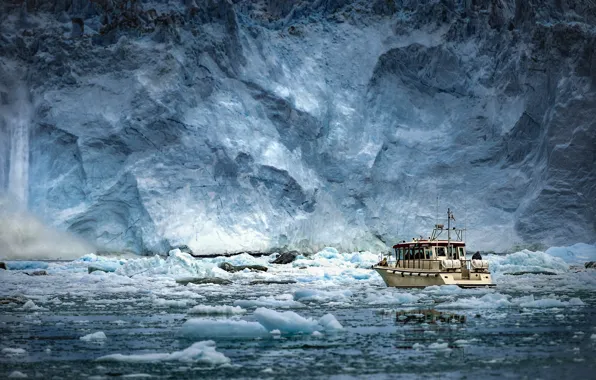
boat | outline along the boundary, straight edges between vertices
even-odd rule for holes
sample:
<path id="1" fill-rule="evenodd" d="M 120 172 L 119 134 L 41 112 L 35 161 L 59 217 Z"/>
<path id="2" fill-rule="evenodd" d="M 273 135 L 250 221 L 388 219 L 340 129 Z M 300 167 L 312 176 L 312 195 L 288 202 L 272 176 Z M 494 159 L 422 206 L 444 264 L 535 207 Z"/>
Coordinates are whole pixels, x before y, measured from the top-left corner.
<path id="1" fill-rule="evenodd" d="M 390 254 L 382 258 L 380 262 L 372 266 L 381 276 L 388 287 L 404 287 L 408 288 L 423 287 L 438 285 L 456 285 L 463 288 L 486 287 L 494 287 L 489 269 L 489 264 L 487 260 L 466 258 L 466 248 L 464 238 L 465 229 L 458 229 L 451 226 L 451 221 L 455 220 L 452 211 L 447 209 L 447 228 L 442 224 L 436 224 L 430 237 L 426 238 L 413 238 L 410 242 L 403 241 L 393 246 L 394 254 Z"/>

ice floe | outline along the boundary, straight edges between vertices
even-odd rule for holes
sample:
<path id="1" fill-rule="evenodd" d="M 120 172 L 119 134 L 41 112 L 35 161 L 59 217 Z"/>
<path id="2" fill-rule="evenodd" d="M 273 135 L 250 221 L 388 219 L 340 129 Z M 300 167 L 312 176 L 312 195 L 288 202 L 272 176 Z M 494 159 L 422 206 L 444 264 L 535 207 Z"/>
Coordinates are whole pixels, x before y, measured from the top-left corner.
<path id="1" fill-rule="evenodd" d="M 49 309 L 36 305 L 32 300 L 28 300 L 22 307 L 23 310 L 36 311 L 40 311 L 47 310 Z"/>
<path id="2" fill-rule="evenodd" d="M 3 348 L 2 351 L 2 353 L 9 356 L 22 355 L 26 354 L 27 351 L 25 349 L 19 348 Z"/>
<path id="3" fill-rule="evenodd" d="M 194 319 L 190 319 L 183 324 L 181 328 L 181 335 L 192 338 L 226 338 L 230 339 L 267 337 L 271 335 L 259 322 L 255 322 L 242 320 L 233 320 L 229 319 L 223 320 L 215 320 L 209 319 L 198 318 Z"/>
<path id="4" fill-rule="evenodd" d="M 189 363 L 196 363 L 212 365 L 218 365 L 230 363 L 230 359 L 220 352 L 216 351 L 216 346 L 214 341 L 209 340 L 197 342 L 183 350 L 170 353 L 160 353 L 140 354 L 132 355 L 114 354 L 103 356 L 97 359 L 97 361 L 113 361 L 133 363 L 148 363 L 168 361 L 177 361 Z"/>
<path id="5" fill-rule="evenodd" d="M 534 295 L 530 295 L 516 298 L 511 296 L 498 293 L 490 293 L 479 297 L 471 297 L 461 298 L 451 302 L 446 302 L 436 305 L 437 308 L 475 309 L 491 309 L 517 307 L 524 308 L 547 308 L 566 307 L 583 306 L 585 303 L 578 298 L 572 298 L 568 300 L 562 300 L 553 296 L 549 298 L 534 299 Z"/>
<path id="6" fill-rule="evenodd" d="M 295 291 L 293 295 L 294 300 L 299 301 L 317 301 L 321 302 L 347 300 L 353 296 L 353 292 L 350 290 L 324 291 L 326 290 L 312 289 L 306 288 Z"/>
<path id="7" fill-rule="evenodd" d="M 238 300 L 234 301 L 234 305 L 246 308 L 249 307 L 263 307 L 288 308 L 303 308 L 306 306 L 300 302 L 294 301 L 292 295 L 278 295 L 280 296 L 272 297 L 262 296 L 256 299 L 248 300 Z"/>
<path id="8" fill-rule="evenodd" d="M 586 262 L 592 261 L 596 261 L 596 245 L 587 244 L 583 243 L 578 243 L 571 246 L 565 247 L 552 247 L 547 249 L 545 253 L 551 256 L 560 258 L 569 264 L 582 265 Z"/>
<path id="9" fill-rule="evenodd" d="M 98 332 L 92 333 L 79 338 L 80 340 L 90 342 L 96 342 L 103 341 L 107 339 L 107 337 L 104 332 L 100 331 Z"/>
<path id="10" fill-rule="evenodd" d="M 537 272 L 541 271 L 566 272 L 569 270 L 569 264 L 559 258 L 540 251 L 534 251 L 525 250 L 505 255 L 487 255 L 486 258 L 489 261 L 490 271 L 497 274 L 519 272 Z"/>
<path id="11" fill-rule="evenodd" d="M 21 378 L 28 378 L 28 376 L 24 373 L 16 370 L 12 372 L 8 375 L 8 378 L 16 378 L 14 379 Z"/>
<path id="12" fill-rule="evenodd" d="M 196 305 L 187 312 L 188 314 L 203 315 L 235 315 L 244 314 L 248 311 L 239 306 L 217 305 L 218 306 L 204 305 Z"/>
<path id="13" fill-rule="evenodd" d="M 342 326 L 332 314 L 327 314 L 318 320 L 303 317 L 292 311 L 287 311 L 281 312 L 264 308 L 257 308 L 254 314 L 256 320 L 268 330 L 278 330 L 284 334 L 307 333 L 311 334 L 315 331 L 330 331 L 339 330 L 343 328 Z"/>

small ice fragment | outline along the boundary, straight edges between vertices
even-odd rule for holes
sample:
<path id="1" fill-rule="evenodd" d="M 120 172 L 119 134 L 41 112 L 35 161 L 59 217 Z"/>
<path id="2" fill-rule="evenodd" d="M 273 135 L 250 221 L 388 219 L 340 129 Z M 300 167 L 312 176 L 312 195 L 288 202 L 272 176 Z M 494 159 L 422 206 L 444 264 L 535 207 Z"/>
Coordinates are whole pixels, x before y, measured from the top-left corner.
<path id="1" fill-rule="evenodd" d="M 104 332 L 100 331 L 98 332 L 89 334 L 79 338 L 81 339 L 79 340 L 88 341 L 102 341 L 107 339 L 107 337 Z"/>
<path id="2" fill-rule="evenodd" d="M 15 355 L 22 355 L 26 353 L 26 350 L 25 350 L 21 348 L 3 348 L 2 351 L 3 354 L 10 355 L 10 356 Z"/>
<path id="3" fill-rule="evenodd" d="M 273 369 L 269 367 L 270 368 L 266 368 L 261 371 L 263 373 L 273 373 Z"/>
<path id="4" fill-rule="evenodd" d="M 269 332 L 272 334 L 275 335 L 280 335 L 281 333 L 282 332 L 278 329 L 275 329 Z"/>
<path id="5" fill-rule="evenodd" d="M 312 336 L 316 337 L 320 337 L 324 335 L 322 333 L 318 331 L 314 331 L 312 334 Z"/>
<path id="6" fill-rule="evenodd" d="M 29 377 L 25 374 L 19 371 L 15 371 L 17 370 L 14 371 L 8 375 L 8 378 L 26 378 Z"/>
<path id="7" fill-rule="evenodd" d="M 415 343 L 412 347 L 412 349 L 417 350 L 423 349 L 425 346 L 419 343 Z"/>
<path id="8" fill-rule="evenodd" d="M 227 315 L 242 314 L 246 313 L 246 310 L 239 306 L 234 306 L 220 305 L 216 306 L 204 305 L 198 305 L 191 308 L 188 312 L 188 314 L 209 315 Z"/>
<path id="9" fill-rule="evenodd" d="M 596 340 L 596 334 L 592 334 L 590 338 L 594 340 Z"/>
<path id="10" fill-rule="evenodd" d="M 448 349 L 448 343 L 431 343 L 428 348 L 432 350 L 443 350 Z"/>
<path id="11" fill-rule="evenodd" d="M 46 308 L 36 305 L 32 300 L 28 300 L 22 307 L 23 310 L 47 310 Z"/>
<path id="12" fill-rule="evenodd" d="M 571 298 L 568 303 L 571 306 L 582 306 L 586 304 L 581 300 L 582 299 L 575 297 L 577 298 Z"/>
<path id="13" fill-rule="evenodd" d="M 132 363 L 148 363 L 168 361 L 177 361 L 191 363 L 202 363 L 212 365 L 226 364 L 231 361 L 223 354 L 216 351 L 215 341 L 208 340 L 197 342 L 182 351 L 177 351 L 170 353 L 161 353 L 145 354 L 129 355 L 115 354 L 103 356 L 97 359 L 99 361 L 112 361 Z"/>
<path id="14" fill-rule="evenodd" d="M 343 329 L 343 327 L 337 319 L 332 314 L 328 313 L 319 319 L 319 324 L 324 327 L 326 331 L 333 330 L 338 330 Z"/>

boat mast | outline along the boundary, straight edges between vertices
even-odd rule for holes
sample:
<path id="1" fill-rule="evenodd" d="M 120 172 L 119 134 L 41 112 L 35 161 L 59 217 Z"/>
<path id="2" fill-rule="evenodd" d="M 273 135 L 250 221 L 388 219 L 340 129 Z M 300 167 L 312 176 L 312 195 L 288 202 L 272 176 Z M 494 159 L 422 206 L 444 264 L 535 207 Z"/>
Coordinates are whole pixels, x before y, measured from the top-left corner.
<path id="1" fill-rule="evenodd" d="M 450 239 L 451 241 L 450 234 L 451 229 L 450 225 L 451 217 L 451 212 L 449 208 L 448 209 L 448 244 L 447 249 L 448 253 L 451 253 L 451 246 Z"/>

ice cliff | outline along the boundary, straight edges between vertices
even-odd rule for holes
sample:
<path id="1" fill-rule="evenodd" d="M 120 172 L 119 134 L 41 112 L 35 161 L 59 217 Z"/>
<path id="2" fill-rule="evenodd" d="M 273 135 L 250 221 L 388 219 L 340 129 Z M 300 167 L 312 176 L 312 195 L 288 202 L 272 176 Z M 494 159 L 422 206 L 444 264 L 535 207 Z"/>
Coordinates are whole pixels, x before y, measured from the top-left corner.
<path id="1" fill-rule="evenodd" d="M 468 242 L 478 249 L 504 250 L 517 244 L 564 244 L 596 241 L 596 3 L 584 0 L 421 0 L 313 0 L 309 1 L 121 0 L 9 0 L 1 3 L 0 21 L 0 186 L 14 203 L 21 203 L 49 224 L 85 238 L 105 250 L 153 253 L 183 244 L 200 253 L 289 249 L 314 250 L 329 244 L 343 250 L 364 249 L 381 250 L 399 238 L 426 235 L 436 220 L 438 198 L 441 217 L 447 206 L 454 208 L 457 222 L 468 229 Z"/>

